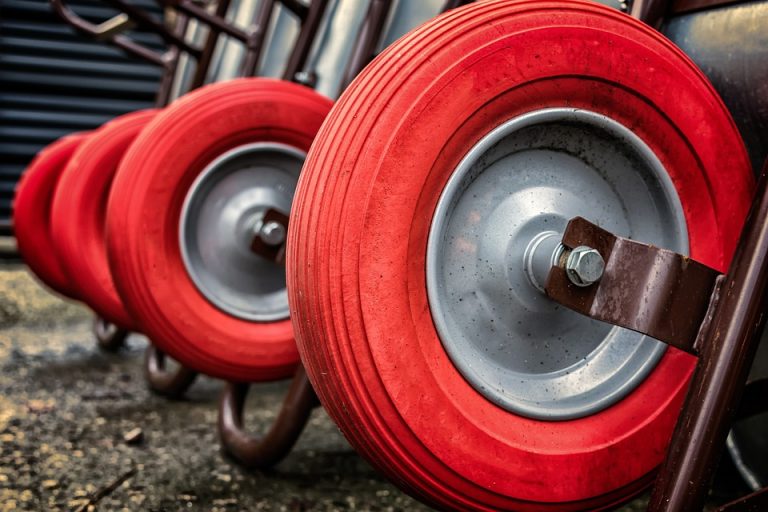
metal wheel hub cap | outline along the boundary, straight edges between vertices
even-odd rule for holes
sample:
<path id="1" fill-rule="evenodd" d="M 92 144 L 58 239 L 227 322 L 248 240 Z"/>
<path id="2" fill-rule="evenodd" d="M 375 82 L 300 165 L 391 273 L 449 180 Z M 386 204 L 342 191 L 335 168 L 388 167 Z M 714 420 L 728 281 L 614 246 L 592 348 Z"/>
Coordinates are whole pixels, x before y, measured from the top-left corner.
<path id="1" fill-rule="evenodd" d="M 536 419 L 564 420 L 586 416 L 604 409 L 624 397 L 648 375 L 666 350 L 662 343 L 631 331 L 604 324 L 563 308 L 546 297 L 542 290 L 551 264 L 558 256 L 559 241 L 569 219 L 581 215 L 613 232 L 687 254 L 688 238 L 682 208 L 674 186 L 660 162 L 644 142 L 622 125 L 602 115 L 583 110 L 557 108 L 531 112 L 502 124 L 473 146 L 451 176 L 440 197 L 432 222 L 427 249 L 427 290 L 432 317 L 443 346 L 460 373 L 483 396 L 507 410 Z"/>
<path id="2" fill-rule="evenodd" d="M 237 147 L 220 156 L 205 168 L 192 185 L 185 199 L 181 214 L 180 231 L 180 244 L 182 256 L 187 272 L 201 294 L 216 307 L 233 316 L 251 321 L 270 322 L 288 318 L 289 314 L 284 267 L 253 252 L 250 247 L 255 236 L 277 239 L 286 226 L 265 226 L 262 220 L 265 213 L 272 208 L 288 215 L 297 182 L 306 154 L 298 149 L 280 143 L 255 143 Z"/>

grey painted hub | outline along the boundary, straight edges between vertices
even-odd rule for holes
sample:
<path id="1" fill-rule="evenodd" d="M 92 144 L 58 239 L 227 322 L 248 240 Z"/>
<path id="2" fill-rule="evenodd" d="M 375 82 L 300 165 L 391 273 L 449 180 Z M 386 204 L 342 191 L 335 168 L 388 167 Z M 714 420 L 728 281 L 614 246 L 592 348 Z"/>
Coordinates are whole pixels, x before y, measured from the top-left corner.
<path id="1" fill-rule="evenodd" d="M 253 321 L 270 322 L 287 318 L 289 314 L 284 267 L 251 251 L 251 244 L 255 236 L 262 236 L 267 242 L 279 240 L 286 230 L 280 226 L 264 225 L 262 218 L 267 209 L 275 209 L 288 215 L 301 167 L 307 154 L 297 149 L 279 143 L 254 143 L 232 149 L 209 164 L 191 186 L 182 208 L 179 237 L 182 256 L 187 272 L 202 295 L 215 306 L 233 316 Z"/>
<path id="2" fill-rule="evenodd" d="M 598 412 L 624 397 L 646 377 L 665 352 L 665 344 L 631 331 L 603 324 L 562 307 L 544 296 L 543 288 L 550 264 L 559 257 L 559 240 L 569 219 L 580 215 L 619 235 L 655 244 L 687 255 L 688 239 L 682 208 L 671 180 L 651 150 L 627 128 L 604 116 L 589 111 L 570 109 L 546 109 L 519 116 L 494 129 L 471 149 L 453 173 L 441 195 L 433 217 L 427 248 L 427 289 L 432 317 L 443 345 L 455 366 L 474 388 L 491 401 L 512 412 L 539 419 L 566 420 Z"/>

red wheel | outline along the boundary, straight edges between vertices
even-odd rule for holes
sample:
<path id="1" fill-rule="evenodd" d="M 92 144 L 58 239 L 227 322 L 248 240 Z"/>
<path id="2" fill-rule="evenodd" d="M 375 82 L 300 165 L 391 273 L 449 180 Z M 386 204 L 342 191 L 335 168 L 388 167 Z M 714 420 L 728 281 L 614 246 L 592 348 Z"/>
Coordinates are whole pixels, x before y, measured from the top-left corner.
<path id="1" fill-rule="evenodd" d="M 120 294 L 147 334 L 159 348 L 189 368 L 221 378 L 238 381 L 254 381 L 287 377 L 294 371 L 298 358 L 289 317 L 283 265 L 251 250 L 257 238 L 276 247 L 285 237 L 285 226 L 277 221 L 287 215 L 304 157 L 332 102 L 303 86 L 267 79 L 242 79 L 205 87 L 184 97 L 163 111 L 142 133 L 121 163 L 108 207 L 108 246 L 110 262 Z"/>
<path id="2" fill-rule="evenodd" d="M 59 181 L 53 200 L 51 225 L 53 238 L 58 248 L 61 264 L 67 274 L 76 277 L 72 283 L 78 294 L 99 316 L 122 329 L 136 330 L 136 326 L 124 307 L 115 288 L 107 259 L 105 235 L 106 208 L 111 186 L 119 163 L 130 145 L 142 129 L 156 114 L 155 109 L 127 114 L 109 122 L 96 131 L 75 151 Z"/>
<path id="3" fill-rule="evenodd" d="M 598 323 L 557 307 L 543 293 L 529 252 L 557 240 L 569 218 L 582 215 L 618 233 L 688 252 L 696 259 L 723 270 L 729 261 L 750 201 L 753 180 L 743 145 L 729 114 L 706 79 L 682 53 L 655 31 L 612 9 L 586 2 L 518 2 L 488 1 L 453 11 L 419 28 L 385 51 L 344 93 L 321 130 L 302 173 L 289 232 L 287 263 L 291 310 L 302 359 L 321 400 L 352 444 L 405 490 L 438 507 L 451 509 L 590 510 L 612 507 L 644 488 L 664 455 L 694 363 L 693 358 L 644 337 Z"/>
<path id="4" fill-rule="evenodd" d="M 77 293 L 59 260 L 59 252 L 55 247 L 51 235 L 51 205 L 56 186 L 63 171 L 75 150 L 88 137 L 87 133 L 78 133 L 60 139 L 43 149 L 29 165 L 22 176 L 16 190 L 13 207 L 13 215 L 14 229 L 19 251 L 34 274 L 44 283 L 56 292 L 73 299 L 78 299 Z"/>

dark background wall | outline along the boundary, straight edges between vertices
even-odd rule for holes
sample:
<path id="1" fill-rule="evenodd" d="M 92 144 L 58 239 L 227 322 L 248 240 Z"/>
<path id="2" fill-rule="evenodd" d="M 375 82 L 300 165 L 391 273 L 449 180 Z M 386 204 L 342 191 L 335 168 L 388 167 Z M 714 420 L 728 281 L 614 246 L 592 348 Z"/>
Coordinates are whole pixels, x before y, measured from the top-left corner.
<path id="1" fill-rule="evenodd" d="M 53 13 L 47 0 L 0 0 L 0 236 L 11 235 L 11 212 L 14 189 L 20 175 L 37 152 L 47 144 L 68 133 L 96 128 L 108 120 L 123 113 L 152 106 L 160 77 L 159 68 L 127 56 L 122 51 L 79 35 Z M 117 13 L 98 0 L 71 0 L 67 3 L 81 16 L 95 22 L 103 21 Z M 161 40 L 150 34 L 133 34 L 137 40 L 157 48 L 161 47 Z M 160 14 L 153 0 L 133 0 L 134 4 L 151 9 Z"/>

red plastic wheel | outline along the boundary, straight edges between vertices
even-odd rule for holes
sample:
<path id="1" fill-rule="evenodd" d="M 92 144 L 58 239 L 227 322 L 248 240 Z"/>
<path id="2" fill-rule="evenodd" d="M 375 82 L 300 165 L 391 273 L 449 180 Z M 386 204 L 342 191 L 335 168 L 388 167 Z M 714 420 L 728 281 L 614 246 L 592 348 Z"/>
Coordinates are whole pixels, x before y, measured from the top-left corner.
<path id="1" fill-rule="evenodd" d="M 60 294 L 73 299 L 79 298 L 76 290 L 68 276 L 64 271 L 51 235 L 51 205 L 56 187 L 60 177 L 72 155 L 88 136 L 88 133 L 77 133 L 59 139 L 42 150 L 29 165 L 22 176 L 16 190 L 13 207 L 14 232 L 21 255 L 34 274 L 45 284 Z"/>
<path id="2" fill-rule="evenodd" d="M 715 91 L 691 61 L 656 31 L 612 9 L 586 2 L 528 2 L 488 1 L 452 11 L 415 30 L 384 52 L 343 94 L 318 135 L 301 176 L 290 228 L 287 259 L 289 298 L 300 354 L 322 402 L 354 447 L 406 491 L 440 508 L 470 510 L 593 510 L 613 507 L 645 487 L 664 456 L 695 359 L 668 348 L 629 384 L 605 400 L 587 396 L 592 403 L 576 412 L 557 409 L 557 399 L 543 412 L 530 404 L 504 402 L 506 394 L 551 376 L 532 370 L 503 390 L 477 384 L 473 365 L 504 363 L 513 368 L 551 365 L 567 379 L 568 344 L 554 354 L 530 329 L 563 331 L 552 343 L 567 343 L 571 324 L 537 323 L 536 314 L 553 304 L 531 287 L 530 305 L 508 308 L 496 299 L 519 300 L 497 284 L 522 275 L 523 257 L 502 260 L 517 247 L 482 253 L 487 244 L 504 243 L 521 222 L 516 213 L 558 229 L 586 208 L 641 212 L 654 205 L 651 196 L 672 205 L 653 222 L 656 230 L 681 221 L 677 236 L 693 258 L 722 270 L 730 259 L 750 201 L 753 179 L 738 131 Z M 437 276 L 445 286 L 476 277 L 479 283 L 454 296 L 455 302 L 476 301 L 478 315 L 454 319 L 470 325 L 477 320 L 478 352 L 456 350 L 450 328 L 440 330 L 428 256 L 433 242 L 446 244 L 436 259 L 483 256 L 476 266 Z M 614 168 L 603 160 L 625 164 L 623 178 L 601 192 L 614 199 L 631 182 L 626 200 L 614 206 L 588 200 L 596 186 L 584 189 L 587 200 L 557 183 L 596 183 Z M 443 197 L 477 186 L 487 172 L 496 177 L 481 192 L 448 205 L 465 230 L 430 238 Z M 528 338 L 510 339 L 501 335 L 510 316 L 528 328 Z M 504 185 L 520 177 L 542 186 L 505 195 Z M 632 158 L 613 150 L 614 145 L 633 145 Z M 644 169 L 643 181 L 633 182 L 632 169 Z M 522 361 L 536 351 L 550 359 Z M 486 220 L 488 232 L 476 231 Z M 636 228 L 629 223 L 617 232 Z"/>
<path id="3" fill-rule="evenodd" d="M 265 79 L 241 79 L 205 87 L 189 94 L 165 109 L 140 135 L 120 165 L 108 207 L 108 254 L 118 290 L 130 312 L 140 321 L 144 331 L 160 349 L 189 368 L 221 378 L 239 381 L 257 381 L 288 377 L 294 370 L 299 359 L 289 318 L 283 266 L 251 251 L 255 233 L 267 228 L 269 236 L 284 236 L 285 228 L 269 222 L 266 216 L 271 208 L 287 215 L 303 159 L 332 103 L 308 88 L 285 82 Z"/>
<path id="4" fill-rule="evenodd" d="M 67 275 L 73 276 L 72 283 L 79 297 L 95 311 L 99 316 L 122 329 L 137 330 L 137 327 L 123 305 L 114 285 L 107 258 L 105 224 L 107 203 L 112 183 L 120 161 L 133 141 L 148 122 L 157 114 L 157 110 L 146 110 L 123 115 L 107 123 L 95 132 L 74 152 L 57 186 L 52 205 L 52 236 L 59 251 L 60 262 Z"/>

